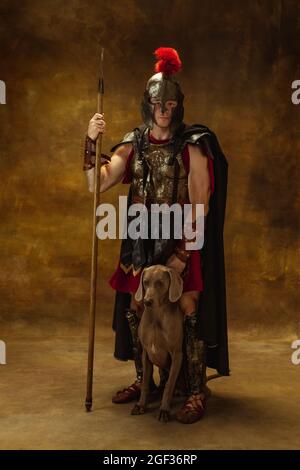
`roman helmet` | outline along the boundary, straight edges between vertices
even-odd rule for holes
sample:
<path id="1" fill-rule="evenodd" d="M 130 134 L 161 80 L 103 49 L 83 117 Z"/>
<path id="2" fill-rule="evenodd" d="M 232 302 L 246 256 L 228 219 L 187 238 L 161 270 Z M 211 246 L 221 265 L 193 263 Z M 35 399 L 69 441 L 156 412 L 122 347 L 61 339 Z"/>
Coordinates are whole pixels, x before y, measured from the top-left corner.
<path id="1" fill-rule="evenodd" d="M 170 125 L 172 132 L 175 132 L 182 123 L 184 114 L 184 110 L 183 103 L 184 97 L 179 84 L 174 78 L 174 74 L 181 69 L 182 63 L 176 50 L 172 48 L 161 47 L 155 50 L 154 54 L 155 54 L 157 61 L 155 65 L 155 74 L 148 80 L 141 105 L 141 112 L 144 123 L 151 128 L 153 127 L 154 119 L 154 106 L 150 100 L 154 98 L 160 100 L 162 113 L 166 110 L 165 105 L 168 100 L 177 100 L 177 105 L 172 112 L 172 117 Z"/>

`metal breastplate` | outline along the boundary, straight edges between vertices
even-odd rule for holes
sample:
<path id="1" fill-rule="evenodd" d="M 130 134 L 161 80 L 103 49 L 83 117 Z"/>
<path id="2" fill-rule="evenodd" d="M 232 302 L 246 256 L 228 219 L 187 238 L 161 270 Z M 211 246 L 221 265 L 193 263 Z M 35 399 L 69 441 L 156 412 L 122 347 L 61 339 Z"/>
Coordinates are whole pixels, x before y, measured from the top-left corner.
<path id="1" fill-rule="evenodd" d="M 142 200 L 146 203 L 164 203 L 171 204 L 172 202 L 174 181 L 174 164 L 168 164 L 172 155 L 173 146 L 168 143 L 159 144 L 150 142 L 148 147 L 144 153 L 144 158 L 148 168 L 147 179 L 143 188 L 143 162 L 139 157 L 137 152 L 135 151 L 131 161 L 132 183 L 132 193 L 133 197 Z M 181 151 L 176 156 L 179 166 L 176 202 L 186 202 L 189 200 L 188 193 L 188 177 L 183 162 Z"/>

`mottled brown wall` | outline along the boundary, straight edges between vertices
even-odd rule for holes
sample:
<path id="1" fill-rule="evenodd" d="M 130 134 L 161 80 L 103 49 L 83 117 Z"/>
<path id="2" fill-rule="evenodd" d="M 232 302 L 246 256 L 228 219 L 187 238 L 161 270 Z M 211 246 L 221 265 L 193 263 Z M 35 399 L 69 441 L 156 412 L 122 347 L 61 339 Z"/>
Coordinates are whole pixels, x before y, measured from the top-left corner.
<path id="1" fill-rule="evenodd" d="M 105 72 L 106 82 L 105 111 L 108 128 L 104 143 L 105 151 L 125 133 L 139 122 L 139 101 L 146 81 L 152 72 L 153 60 L 152 51 L 161 44 L 178 48 L 184 64 L 180 79 L 186 98 L 186 121 L 204 123 L 216 132 L 229 162 L 229 188 L 225 237 L 228 287 L 228 308 L 231 324 L 247 328 L 250 324 L 296 328 L 299 317 L 298 287 L 300 278 L 299 233 L 299 125 L 300 108 L 291 104 L 291 81 L 300 78 L 300 4 L 296 1 L 267 0 L 263 1 L 179 0 L 122 0 L 116 1 L 2 0 L 0 6 L 1 79 L 7 82 L 7 104 L 0 106 L 1 132 L 1 297 L 2 319 L 18 329 L 27 321 L 59 330 L 61 320 L 81 324 L 88 309 L 92 198 L 86 189 L 81 160 L 82 144 L 88 121 L 95 110 L 99 41 L 105 48 Z M 119 242 L 101 242 L 101 303 L 98 313 L 110 323 L 113 294 L 105 282 L 117 263 Z M 102 201 L 116 202 L 118 194 L 126 194 L 127 187 L 120 185 L 104 195 Z"/>

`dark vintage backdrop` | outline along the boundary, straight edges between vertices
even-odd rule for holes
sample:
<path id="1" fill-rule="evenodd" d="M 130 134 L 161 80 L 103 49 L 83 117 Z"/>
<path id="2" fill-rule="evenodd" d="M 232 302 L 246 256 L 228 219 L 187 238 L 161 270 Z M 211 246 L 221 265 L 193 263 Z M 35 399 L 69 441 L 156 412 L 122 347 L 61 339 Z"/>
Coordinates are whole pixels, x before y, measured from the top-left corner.
<path id="1" fill-rule="evenodd" d="M 299 126 L 300 108 L 291 103 L 291 82 L 300 78 L 300 5 L 298 1 L 272 0 L 227 0 L 114 0 L 110 1 L 62 0 L 0 0 L 0 17 L 1 77 L 7 85 L 7 104 L 0 106 L 1 137 L 0 141 L 1 171 L 1 329 L 12 328 L 17 332 L 30 325 L 35 332 L 46 327 L 48 332 L 85 325 L 88 310 L 91 242 L 92 196 L 87 190 L 82 169 L 83 141 L 89 119 L 95 111 L 98 73 L 99 43 L 105 48 L 105 115 L 108 127 L 104 139 L 104 151 L 108 152 L 114 142 L 140 122 L 139 103 L 146 81 L 152 73 L 154 63 L 152 53 L 159 45 L 177 48 L 183 61 L 183 69 L 179 77 L 185 96 L 186 122 L 204 123 L 216 132 L 229 162 L 229 185 L 225 236 L 229 322 L 232 327 L 247 330 L 251 327 L 295 332 L 299 324 L 299 303 L 298 288 L 300 277 L 299 230 L 299 153 L 300 147 Z M 100 282 L 98 310 L 99 321 L 109 325 L 112 317 L 113 293 L 106 281 L 117 264 L 119 241 L 100 242 Z M 126 194 L 129 186 L 119 185 L 103 195 L 102 201 L 117 203 L 118 194 Z"/>

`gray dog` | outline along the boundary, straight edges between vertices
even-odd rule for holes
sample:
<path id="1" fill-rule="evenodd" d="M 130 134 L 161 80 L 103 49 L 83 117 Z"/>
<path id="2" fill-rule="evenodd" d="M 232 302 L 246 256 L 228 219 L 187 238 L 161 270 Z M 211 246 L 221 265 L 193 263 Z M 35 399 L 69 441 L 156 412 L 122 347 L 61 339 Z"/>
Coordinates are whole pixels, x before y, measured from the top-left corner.
<path id="1" fill-rule="evenodd" d="M 149 384 L 153 371 L 153 365 L 169 370 L 169 376 L 165 386 L 159 413 L 159 420 L 167 422 L 170 416 L 170 407 L 177 378 L 180 371 L 182 360 L 183 326 L 183 315 L 179 307 L 178 301 L 182 294 L 183 282 L 180 274 L 172 268 L 161 265 L 154 265 L 143 270 L 139 287 L 134 297 L 139 303 L 143 300 L 145 308 L 140 323 L 138 331 L 139 338 L 143 347 L 143 378 L 140 398 L 131 413 L 135 415 L 145 413 L 149 388 Z"/>

